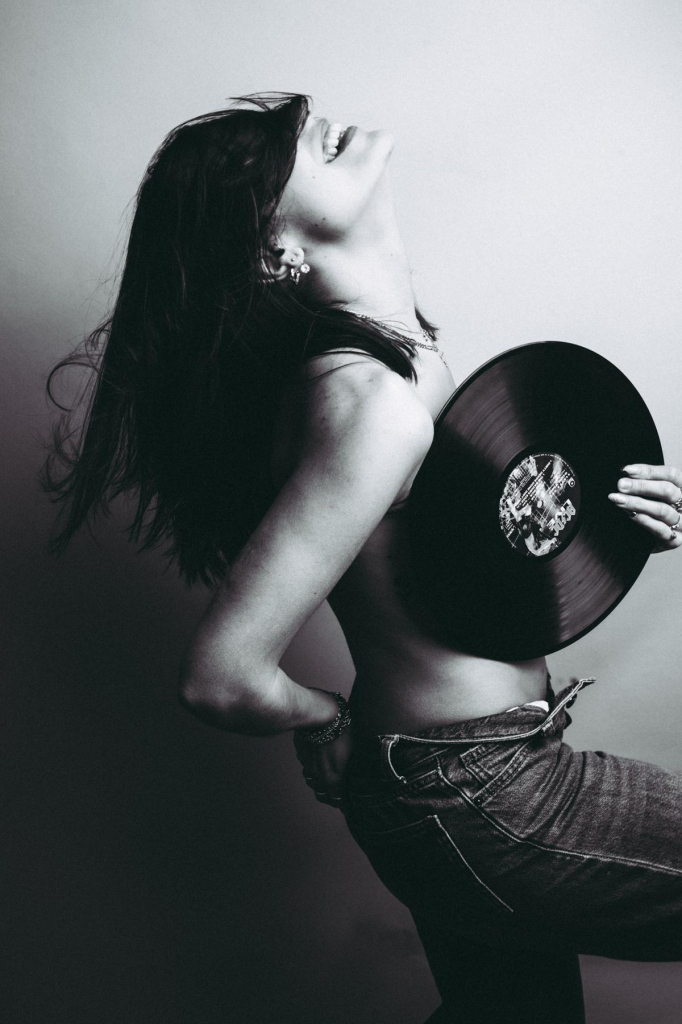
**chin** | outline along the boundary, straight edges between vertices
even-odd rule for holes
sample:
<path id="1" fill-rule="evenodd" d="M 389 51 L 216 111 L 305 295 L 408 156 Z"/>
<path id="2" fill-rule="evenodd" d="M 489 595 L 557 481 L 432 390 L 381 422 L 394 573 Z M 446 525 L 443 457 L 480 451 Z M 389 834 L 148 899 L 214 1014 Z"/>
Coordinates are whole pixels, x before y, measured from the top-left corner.
<path id="1" fill-rule="evenodd" d="M 385 152 L 386 157 L 390 156 L 393 150 L 395 142 L 394 136 L 390 132 L 380 129 L 375 131 L 368 133 L 373 145 Z"/>

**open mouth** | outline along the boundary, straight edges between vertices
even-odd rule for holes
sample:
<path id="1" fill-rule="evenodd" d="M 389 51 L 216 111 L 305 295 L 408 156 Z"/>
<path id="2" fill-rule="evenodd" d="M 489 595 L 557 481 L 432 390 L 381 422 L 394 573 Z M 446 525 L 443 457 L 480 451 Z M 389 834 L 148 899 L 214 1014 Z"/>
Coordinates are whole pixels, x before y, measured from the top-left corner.
<path id="1" fill-rule="evenodd" d="M 330 123 L 326 129 L 323 140 L 323 153 L 325 162 L 330 162 L 337 158 L 347 147 L 353 134 L 356 130 L 354 126 L 345 127 L 338 123 Z"/>
<path id="2" fill-rule="evenodd" d="M 337 150 L 337 156 L 341 154 L 348 146 L 357 130 L 356 126 L 352 125 L 347 127 L 340 138 Z"/>

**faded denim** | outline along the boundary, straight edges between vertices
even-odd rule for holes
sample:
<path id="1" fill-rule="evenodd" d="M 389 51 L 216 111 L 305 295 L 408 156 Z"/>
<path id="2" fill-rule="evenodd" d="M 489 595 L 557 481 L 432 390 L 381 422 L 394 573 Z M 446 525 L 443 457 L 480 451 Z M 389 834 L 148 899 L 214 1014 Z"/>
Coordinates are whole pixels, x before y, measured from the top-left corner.
<path id="1" fill-rule="evenodd" d="M 599 752 L 575 751 L 561 740 L 570 718 L 566 710 L 591 679 L 578 681 L 555 696 L 548 681 L 549 714 L 539 707 L 526 707 L 407 735 L 359 736 L 347 770 L 342 808 L 351 831 L 385 885 L 411 911 L 444 1005 L 430 1020 L 471 1024 L 522 1022 L 526 1024 L 580 1024 L 584 1017 L 577 953 L 635 960 L 682 960 L 682 776 L 645 763 Z"/>

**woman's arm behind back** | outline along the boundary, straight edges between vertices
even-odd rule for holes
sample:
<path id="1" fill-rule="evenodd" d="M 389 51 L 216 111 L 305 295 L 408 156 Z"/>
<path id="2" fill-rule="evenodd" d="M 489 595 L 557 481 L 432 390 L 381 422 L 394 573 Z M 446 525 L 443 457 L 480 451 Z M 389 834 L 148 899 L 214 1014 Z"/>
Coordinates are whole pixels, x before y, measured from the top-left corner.
<path id="1" fill-rule="evenodd" d="M 294 469 L 272 505 L 230 569 L 198 625 L 183 658 L 181 670 L 181 700 L 186 707 L 210 723 L 231 731 L 263 735 L 318 724 L 333 718 L 337 711 L 331 696 L 296 685 L 277 667 L 291 640 L 344 574 L 426 453 L 434 435 L 431 414 L 407 381 L 371 359 L 355 359 L 308 385 L 301 453 Z"/>

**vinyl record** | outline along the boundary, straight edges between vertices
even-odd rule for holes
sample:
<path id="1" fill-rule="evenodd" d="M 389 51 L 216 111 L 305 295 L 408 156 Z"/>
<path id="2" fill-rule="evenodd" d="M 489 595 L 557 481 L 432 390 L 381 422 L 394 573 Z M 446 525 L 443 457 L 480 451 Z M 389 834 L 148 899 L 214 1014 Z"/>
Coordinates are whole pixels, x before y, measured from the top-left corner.
<path id="1" fill-rule="evenodd" d="M 606 359 L 585 347 L 550 340 L 522 346 L 496 356 L 472 374 L 454 393 L 437 418 L 433 444 L 414 480 L 408 510 L 415 611 L 429 632 L 441 641 L 462 651 L 507 661 L 526 660 L 551 653 L 588 632 L 616 606 L 637 579 L 652 549 L 652 537 L 607 499 L 627 463 L 663 463 L 658 431 L 642 398 L 622 372 Z"/>

